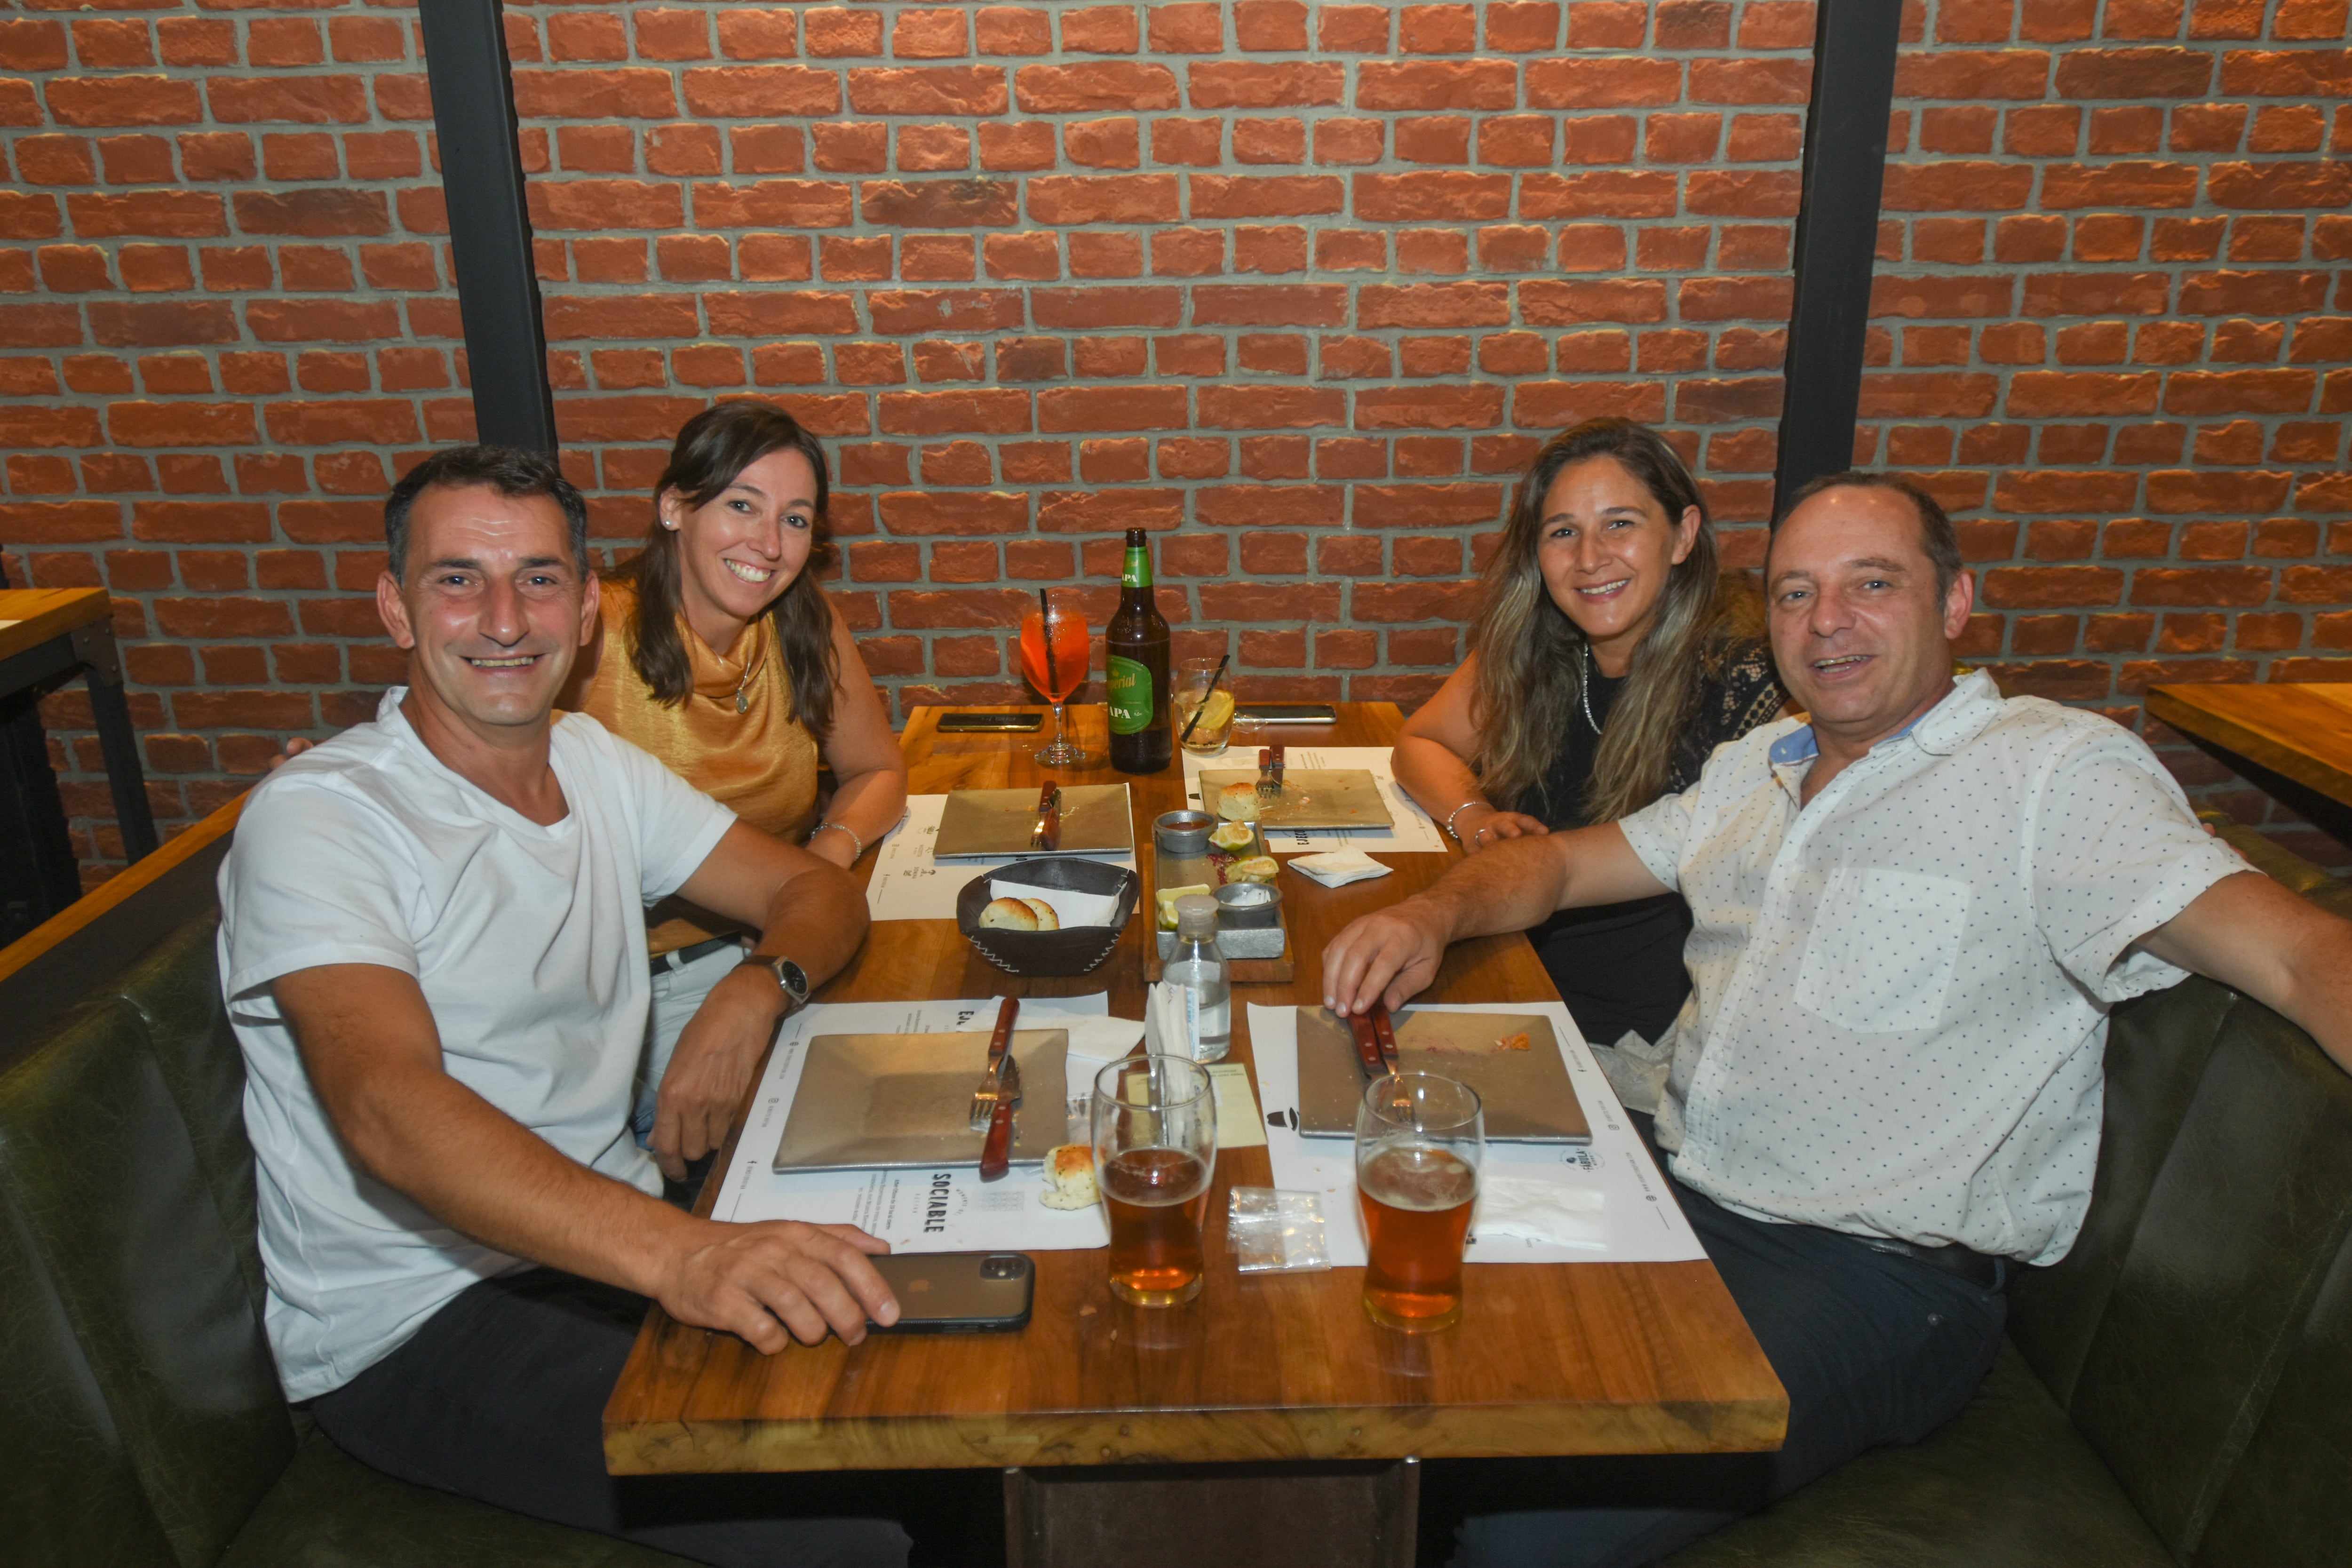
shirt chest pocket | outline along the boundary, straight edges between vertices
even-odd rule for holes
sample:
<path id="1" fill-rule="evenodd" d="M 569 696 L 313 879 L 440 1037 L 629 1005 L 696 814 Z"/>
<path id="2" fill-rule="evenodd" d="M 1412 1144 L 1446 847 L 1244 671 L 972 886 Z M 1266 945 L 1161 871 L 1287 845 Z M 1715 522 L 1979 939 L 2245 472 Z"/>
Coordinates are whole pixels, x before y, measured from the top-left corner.
<path id="1" fill-rule="evenodd" d="M 1895 870 L 1844 868 L 1831 877 L 1800 963 L 1795 997 L 1801 1006 L 1836 1026 L 1856 1033 L 1892 1033 L 1937 1027 L 1957 964 L 1970 895 L 1969 884 L 1958 879 Z"/>

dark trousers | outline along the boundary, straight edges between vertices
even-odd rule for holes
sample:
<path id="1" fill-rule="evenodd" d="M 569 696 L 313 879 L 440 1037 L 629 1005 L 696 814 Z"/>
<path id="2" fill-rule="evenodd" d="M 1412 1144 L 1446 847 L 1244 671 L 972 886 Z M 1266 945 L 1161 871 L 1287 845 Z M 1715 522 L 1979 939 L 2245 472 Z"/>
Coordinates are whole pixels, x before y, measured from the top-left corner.
<path id="1" fill-rule="evenodd" d="M 520 1513 L 627 1539 L 724 1568 L 905 1568 L 910 1545 L 908 1531 L 881 1512 L 888 1477 L 830 1475 L 614 1479 L 604 1470 L 600 1418 L 648 1305 L 641 1296 L 542 1268 L 476 1284 L 442 1309 L 401 1349 L 310 1406 L 320 1428 L 340 1447 L 366 1464 L 402 1479 L 467 1496 Z"/>
<path id="2" fill-rule="evenodd" d="M 1627 1568 L 1654 1561 L 1877 1446 L 1917 1442 L 1959 1412 L 1991 1367 L 2006 1318 L 2003 1294 L 1828 1229 L 1752 1221 L 1674 1182 L 1682 1208 L 1790 1396 L 1788 1440 L 1777 1454 L 1589 1460 L 1482 1461 L 1469 1473 L 1450 1466 L 1430 1477 L 1433 1490 L 1451 1489 L 1467 1513 L 1454 1568 Z"/>

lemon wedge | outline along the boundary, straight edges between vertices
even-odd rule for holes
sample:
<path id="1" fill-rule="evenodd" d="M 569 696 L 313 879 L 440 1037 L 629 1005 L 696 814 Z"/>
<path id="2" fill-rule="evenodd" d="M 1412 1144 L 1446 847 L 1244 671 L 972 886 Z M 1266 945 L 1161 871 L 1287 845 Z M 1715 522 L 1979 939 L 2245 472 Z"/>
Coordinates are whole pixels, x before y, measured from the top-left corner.
<path id="1" fill-rule="evenodd" d="M 1202 705 L 1199 721 L 1202 728 L 1214 731 L 1229 724 L 1234 718 L 1235 710 L 1234 699 L 1229 691 L 1221 689 L 1212 693 Z"/>
<path id="2" fill-rule="evenodd" d="M 1249 847 L 1255 841 L 1255 835 L 1250 824 L 1240 822 L 1223 823 L 1210 833 L 1210 841 L 1213 846 L 1224 849 L 1238 849 Z"/>
<path id="3" fill-rule="evenodd" d="M 1158 889 L 1156 896 L 1159 929 L 1172 931 L 1177 929 L 1179 923 L 1174 904 L 1179 899 L 1192 895 L 1211 896 L 1213 889 L 1205 884 Z"/>
<path id="4" fill-rule="evenodd" d="M 1227 869 L 1228 882 L 1273 883 L 1278 875 L 1279 864 L 1272 858 L 1265 855 L 1237 861 Z"/>

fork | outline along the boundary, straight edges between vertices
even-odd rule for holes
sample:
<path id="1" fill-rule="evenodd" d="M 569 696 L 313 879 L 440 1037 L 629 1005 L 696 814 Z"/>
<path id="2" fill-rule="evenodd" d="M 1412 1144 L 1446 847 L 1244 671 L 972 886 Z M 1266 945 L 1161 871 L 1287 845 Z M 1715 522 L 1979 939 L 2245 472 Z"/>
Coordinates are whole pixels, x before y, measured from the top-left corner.
<path id="1" fill-rule="evenodd" d="M 1285 764 L 1285 747 L 1280 744 L 1260 749 L 1259 762 L 1260 775 L 1255 785 L 1255 793 L 1260 801 L 1266 802 L 1279 799 L 1283 792 L 1283 774 Z"/>
<path id="2" fill-rule="evenodd" d="M 973 1131 L 986 1131 L 1000 1099 L 1006 1098 L 1002 1078 L 1002 1068 L 1007 1054 L 1018 1007 L 1018 998 L 1008 995 L 1003 999 L 991 1039 L 985 1072 L 982 1086 L 973 1095 L 969 1110 L 969 1125 Z"/>

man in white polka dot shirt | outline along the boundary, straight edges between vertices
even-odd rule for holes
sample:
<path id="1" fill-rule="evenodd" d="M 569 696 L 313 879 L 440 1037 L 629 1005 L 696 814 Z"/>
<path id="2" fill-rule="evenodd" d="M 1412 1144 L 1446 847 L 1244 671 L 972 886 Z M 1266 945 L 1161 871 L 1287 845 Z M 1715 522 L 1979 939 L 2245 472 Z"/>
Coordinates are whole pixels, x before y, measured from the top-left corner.
<path id="1" fill-rule="evenodd" d="M 1639 1563 L 1881 1443 L 1914 1441 L 1958 1411 L 1989 1367 L 2002 1328 L 2005 1268 L 2063 1258 L 2087 1211 L 2099 1141 L 2106 1009 L 2198 971 L 2272 1005 L 2352 1068 L 2352 925 L 2319 912 L 2201 831 L 2178 786 L 2138 739 L 2103 717 L 2031 698 L 2005 701 L 1984 673 L 1954 679 L 1952 647 L 1975 602 L 1949 521 L 1933 500 L 1901 479 L 1848 473 L 1809 485 L 1775 534 L 1765 571 L 1775 660 L 1800 717 L 1767 725 L 1717 750 L 1697 784 L 1617 823 L 1513 841 L 1457 865 L 1430 890 L 1342 930 L 1324 952 L 1326 1003 L 1343 1012 L 1399 1004 L 1428 984 L 1449 942 L 1528 928 L 1556 910 L 1682 892 L 1695 915 L 1685 954 L 1695 989 L 1678 1022 L 1654 1125 L 1685 1211 L 1791 1397 L 1788 1443 L 1748 1488 L 1717 1489 L 1677 1508 L 1560 1509 L 1574 1497 L 1538 1485 L 1466 1524 L 1460 1563 Z"/>

